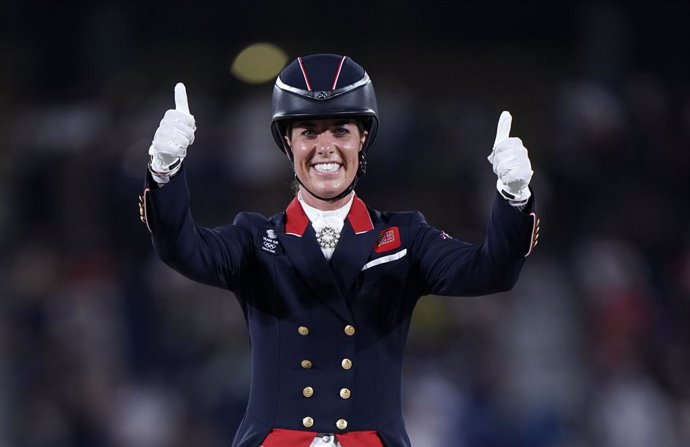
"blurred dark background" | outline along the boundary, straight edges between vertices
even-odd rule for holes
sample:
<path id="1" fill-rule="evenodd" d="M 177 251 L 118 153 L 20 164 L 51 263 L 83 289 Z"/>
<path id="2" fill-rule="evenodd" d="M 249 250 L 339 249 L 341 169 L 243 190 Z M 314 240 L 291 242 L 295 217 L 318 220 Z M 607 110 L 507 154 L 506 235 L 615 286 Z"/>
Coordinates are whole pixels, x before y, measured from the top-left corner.
<path id="1" fill-rule="evenodd" d="M 542 225 L 540 243 L 513 292 L 478 299 L 423 297 L 416 311 L 404 371 L 405 418 L 414 445 L 421 447 L 677 447 L 690 445 L 690 35 L 689 2 L 445 2 L 329 1 L 141 2 L 3 1 L 0 10 L 0 447 L 172 447 L 229 445 L 246 403 L 249 377 L 248 339 L 239 307 L 230 293 L 189 282 L 158 261 L 137 211 L 150 141 L 165 110 L 173 107 L 173 84 L 184 80 L 199 130 L 186 162 L 196 221 L 207 226 L 223 224 L 245 209 L 273 215 L 289 202 L 290 165 L 273 144 L 269 131 L 271 83 L 246 84 L 229 73 L 236 54 L 254 42 L 272 42 L 291 58 L 315 52 L 348 54 L 365 67 L 377 86 L 382 129 L 369 157 L 369 170 L 357 193 L 377 209 L 422 210 L 430 223 L 465 241 L 480 242 L 496 180 L 487 161 L 501 110 L 513 112 L 513 132 L 529 147 Z"/>

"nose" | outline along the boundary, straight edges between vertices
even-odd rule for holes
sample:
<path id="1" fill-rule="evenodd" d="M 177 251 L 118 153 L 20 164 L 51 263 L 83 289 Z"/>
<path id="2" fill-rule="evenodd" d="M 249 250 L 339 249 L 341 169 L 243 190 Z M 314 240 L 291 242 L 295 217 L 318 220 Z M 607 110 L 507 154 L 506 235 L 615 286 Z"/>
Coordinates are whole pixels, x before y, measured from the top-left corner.
<path id="1" fill-rule="evenodd" d="M 319 155 L 329 155 L 335 152 L 335 145 L 332 137 L 330 132 L 321 132 L 318 137 L 316 143 L 316 150 Z"/>

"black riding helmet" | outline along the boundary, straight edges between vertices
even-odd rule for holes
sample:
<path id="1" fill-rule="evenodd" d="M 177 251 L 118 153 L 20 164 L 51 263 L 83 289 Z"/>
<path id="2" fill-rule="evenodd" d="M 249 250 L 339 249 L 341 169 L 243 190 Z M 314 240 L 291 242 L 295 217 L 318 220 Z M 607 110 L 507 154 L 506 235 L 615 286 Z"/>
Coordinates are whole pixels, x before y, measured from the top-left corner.
<path id="1" fill-rule="evenodd" d="M 347 189 L 333 198 L 322 198 L 309 191 L 313 195 L 322 200 L 334 201 L 343 197 L 353 190 L 358 180 L 366 171 L 366 152 L 375 139 L 378 127 L 378 108 L 373 85 L 368 75 L 362 67 L 347 56 L 331 54 L 318 54 L 298 58 L 287 66 L 278 76 L 273 90 L 272 105 L 272 134 L 279 148 L 293 161 L 292 153 L 284 138 L 290 123 L 298 119 L 344 117 L 356 119 L 361 123 L 368 134 L 359 156 L 359 165 L 356 177 Z M 306 188 L 295 174 L 296 181 Z"/>

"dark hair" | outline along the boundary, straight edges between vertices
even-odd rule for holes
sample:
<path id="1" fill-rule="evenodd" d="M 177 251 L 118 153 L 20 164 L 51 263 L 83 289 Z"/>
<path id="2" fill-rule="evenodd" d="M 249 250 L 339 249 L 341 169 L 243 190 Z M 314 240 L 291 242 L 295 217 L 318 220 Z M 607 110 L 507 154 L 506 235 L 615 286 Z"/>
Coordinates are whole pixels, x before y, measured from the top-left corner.
<path id="1" fill-rule="evenodd" d="M 300 182 L 295 179 L 293 179 L 289 184 L 290 191 L 295 195 L 299 192 L 300 188 Z"/>
<path id="2" fill-rule="evenodd" d="M 361 137 L 363 134 L 366 127 L 365 123 L 360 119 L 350 118 L 345 121 L 350 121 L 354 123 L 357 127 L 359 131 Z M 285 125 L 285 132 L 284 136 L 290 138 L 290 134 L 291 134 L 294 123 L 303 120 L 292 120 Z"/>

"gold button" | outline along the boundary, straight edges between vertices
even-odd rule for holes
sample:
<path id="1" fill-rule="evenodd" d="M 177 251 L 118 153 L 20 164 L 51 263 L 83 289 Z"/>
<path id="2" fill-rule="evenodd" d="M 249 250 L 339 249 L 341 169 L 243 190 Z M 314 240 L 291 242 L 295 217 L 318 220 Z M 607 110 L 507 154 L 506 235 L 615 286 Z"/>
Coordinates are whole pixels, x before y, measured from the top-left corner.
<path id="1" fill-rule="evenodd" d="M 347 388 L 342 388 L 340 391 L 340 397 L 343 399 L 347 399 L 350 397 L 351 393 L 351 391 Z"/>
<path id="2" fill-rule="evenodd" d="M 341 430 L 345 430 L 346 429 L 348 424 L 346 420 L 344 419 L 339 419 L 336 423 L 337 428 Z"/>
<path id="3" fill-rule="evenodd" d="M 305 336 L 309 334 L 309 330 L 308 328 L 304 326 L 300 326 L 298 329 L 298 333 L 303 336 Z"/>
<path id="4" fill-rule="evenodd" d="M 312 362 L 308 360 L 302 360 L 301 363 L 301 367 L 304 369 L 310 369 L 312 366 Z"/>
<path id="5" fill-rule="evenodd" d="M 310 417 L 306 416 L 308 417 L 304 417 L 302 421 L 304 427 L 309 428 L 313 426 L 314 424 L 314 419 L 311 417 Z"/>
<path id="6" fill-rule="evenodd" d="M 308 398 L 312 396 L 314 393 L 314 389 L 311 387 L 305 387 L 303 390 L 303 395 Z"/>
<path id="7" fill-rule="evenodd" d="M 353 336 L 355 333 L 355 328 L 351 325 L 346 325 L 344 329 L 344 333 L 349 336 Z"/>
<path id="8" fill-rule="evenodd" d="M 351 360 L 347 358 L 344 358 L 341 363 L 341 365 L 343 369 L 347 370 L 351 369 L 353 364 Z"/>

